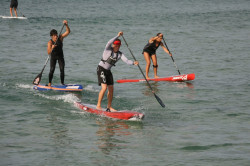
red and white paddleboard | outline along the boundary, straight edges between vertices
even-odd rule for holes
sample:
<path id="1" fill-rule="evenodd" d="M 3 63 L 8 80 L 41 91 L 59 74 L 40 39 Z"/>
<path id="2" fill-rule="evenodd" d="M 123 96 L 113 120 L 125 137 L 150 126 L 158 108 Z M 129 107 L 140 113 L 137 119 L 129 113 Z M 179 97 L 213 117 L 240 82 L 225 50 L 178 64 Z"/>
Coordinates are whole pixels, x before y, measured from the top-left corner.
<path id="1" fill-rule="evenodd" d="M 84 111 L 95 114 L 111 118 L 123 120 L 128 120 L 135 121 L 142 120 L 144 118 L 144 114 L 142 113 L 131 111 L 125 110 L 113 112 L 108 112 L 103 110 L 99 110 L 95 108 L 97 106 L 93 105 L 85 104 L 79 102 L 75 102 L 74 105 Z"/>
<path id="2" fill-rule="evenodd" d="M 190 81 L 195 79 L 195 74 L 193 73 L 189 73 L 191 74 L 175 75 L 177 76 L 164 77 L 156 78 L 148 79 L 148 81 L 168 81 L 177 82 Z M 118 83 L 122 83 L 137 82 L 143 82 L 147 80 L 144 79 L 120 79 L 122 80 L 117 80 Z"/>

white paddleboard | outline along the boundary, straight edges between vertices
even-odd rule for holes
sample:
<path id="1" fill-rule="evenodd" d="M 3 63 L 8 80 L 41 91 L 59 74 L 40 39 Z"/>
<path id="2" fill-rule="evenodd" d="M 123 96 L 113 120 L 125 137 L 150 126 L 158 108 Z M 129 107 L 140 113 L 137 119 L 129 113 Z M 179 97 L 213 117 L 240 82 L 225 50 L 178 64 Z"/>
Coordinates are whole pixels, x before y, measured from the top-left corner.
<path id="1" fill-rule="evenodd" d="M 7 19 L 27 19 L 27 17 L 20 17 L 12 16 L 14 17 L 8 16 L 1 16 L 2 18 Z"/>

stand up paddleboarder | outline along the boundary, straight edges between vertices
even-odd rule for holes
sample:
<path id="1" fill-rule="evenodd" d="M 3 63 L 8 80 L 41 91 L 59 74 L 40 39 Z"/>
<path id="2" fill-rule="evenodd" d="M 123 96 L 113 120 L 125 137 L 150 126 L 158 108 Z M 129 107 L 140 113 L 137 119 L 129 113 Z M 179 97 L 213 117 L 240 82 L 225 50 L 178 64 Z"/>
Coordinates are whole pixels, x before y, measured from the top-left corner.
<path id="1" fill-rule="evenodd" d="M 47 47 L 47 51 L 50 56 L 51 54 L 50 61 L 50 69 L 49 78 L 49 82 L 48 86 L 51 86 L 52 81 L 54 72 L 55 70 L 57 60 L 59 65 L 60 70 L 60 74 L 61 84 L 64 85 L 64 72 L 65 64 L 63 50 L 63 39 L 69 35 L 70 31 L 67 20 L 64 20 L 63 23 L 66 27 L 66 32 L 59 36 L 58 35 L 57 31 L 54 29 L 53 28 L 50 32 L 51 40 L 49 40 Z"/>
<path id="2" fill-rule="evenodd" d="M 113 84 L 114 84 L 113 77 L 111 70 L 111 68 L 116 65 L 115 64 L 118 60 L 122 59 L 122 61 L 129 65 L 139 65 L 138 61 L 132 61 L 127 59 L 123 53 L 119 51 L 121 44 L 121 40 L 117 39 L 122 35 L 123 35 L 123 32 L 119 32 L 117 36 L 108 41 L 103 53 L 102 59 L 99 64 L 97 68 L 98 83 L 101 88 L 100 92 L 99 93 L 98 102 L 96 108 L 98 109 L 102 109 L 101 107 L 101 103 L 104 95 L 107 89 L 108 89 L 108 93 L 107 95 L 108 99 L 107 110 L 105 110 L 109 112 L 112 111 L 116 111 L 115 109 L 111 107 L 111 105 L 113 97 L 113 93 L 114 89 Z"/>
<path id="3" fill-rule="evenodd" d="M 151 78 L 148 75 L 151 62 L 150 58 L 151 59 L 152 59 L 154 71 L 154 78 L 159 78 L 159 76 L 157 74 L 157 70 L 158 66 L 157 61 L 156 51 L 160 45 L 163 49 L 163 50 L 171 56 L 173 55 L 169 52 L 169 51 L 163 44 L 161 41 L 163 39 L 163 35 L 162 33 L 158 33 L 155 37 L 150 38 L 150 39 L 146 45 L 145 46 L 142 53 L 143 54 L 147 64 L 146 65 L 146 78 L 149 79 Z"/>

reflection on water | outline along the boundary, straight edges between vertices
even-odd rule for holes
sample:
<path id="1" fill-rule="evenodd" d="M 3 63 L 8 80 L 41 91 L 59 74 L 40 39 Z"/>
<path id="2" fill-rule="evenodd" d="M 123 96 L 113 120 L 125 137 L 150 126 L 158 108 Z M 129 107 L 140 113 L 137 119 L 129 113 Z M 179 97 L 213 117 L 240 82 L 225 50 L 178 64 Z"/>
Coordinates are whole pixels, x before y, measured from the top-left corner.
<path id="1" fill-rule="evenodd" d="M 174 87 L 181 88 L 186 88 L 193 89 L 194 87 L 193 83 L 189 82 L 174 82 L 173 85 Z"/>
<path id="2" fill-rule="evenodd" d="M 75 96 L 76 96 L 80 101 L 82 97 L 82 92 L 64 92 L 67 93 L 71 94 Z"/>
<path id="3" fill-rule="evenodd" d="M 158 88 L 159 86 L 158 82 L 150 82 L 149 84 L 150 84 L 152 88 L 155 93 L 156 95 L 159 90 Z M 152 94 L 152 92 L 149 86 L 146 82 L 144 83 L 143 84 L 149 88 L 147 90 L 146 88 L 143 92 L 143 94 L 147 96 L 151 96 Z"/>
<path id="4" fill-rule="evenodd" d="M 194 87 L 193 83 L 189 82 L 167 82 L 169 86 L 170 85 L 172 87 L 181 88 L 179 89 L 185 88 L 189 88 L 190 90 L 194 89 Z M 157 92 L 159 92 L 162 87 L 161 88 L 161 84 L 160 86 L 158 81 L 157 83 L 156 81 L 154 82 L 150 82 L 150 84 L 154 92 L 157 94 Z M 146 82 L 145 81 L 144 85 L 149 87 L 143 91 L 143 94 L 146 96 L 151 96 L 152 94 L 152 92 L 150 88 Z"/>
<path id="5" fill-rule="evenodd" d="M 63 158 L 65 154 L 63 149 L 67 148 L 66 147 L 70 146 L 71 142 L 70 140 L 71 140 L 68 134 L 69 130 L 66 122 L 63 121 L 60 117 L 57 111 L 50 111 L 49 115 L 47 118 L 47 119 L 49 122 L 49 130 L 50 128 L 49 136 L 53 143 L 51 147 L 56 158 Z"/>
<path id="6" fill-rule="evenodd" d="M 113 150 L 122 148 L 127 145 L 125 144 L 128 142 L 124 142 L 122 138 L 123 137 L 129 136 L 132 135 L 131 129 L 135 129 L 135 130 L 144 128 L 143 127 L 143 123 L 141 122 L 131 122 L 119 121 L 115 121 L 110 119 L 106 119 L 106 118 L 102 120 L 96 121 L 97 125 L 99 125 L 99 129 L 97 130 L 96 134 L 98 138 L 97 145 L 100 150 L 105 154 L 108 154 Z"/>

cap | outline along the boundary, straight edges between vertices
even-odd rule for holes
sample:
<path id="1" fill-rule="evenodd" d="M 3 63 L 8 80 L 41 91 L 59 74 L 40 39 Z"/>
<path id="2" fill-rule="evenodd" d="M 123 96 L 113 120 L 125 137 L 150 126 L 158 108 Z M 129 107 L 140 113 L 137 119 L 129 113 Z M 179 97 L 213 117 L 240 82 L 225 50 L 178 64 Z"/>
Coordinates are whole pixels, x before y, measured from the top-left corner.
<path id="1" fill-rule="evenodd" d="M 116 40 L 112 43 L 115 45 L 121 45 L 121 41 L 119 39 L 117 40 Z"/>

